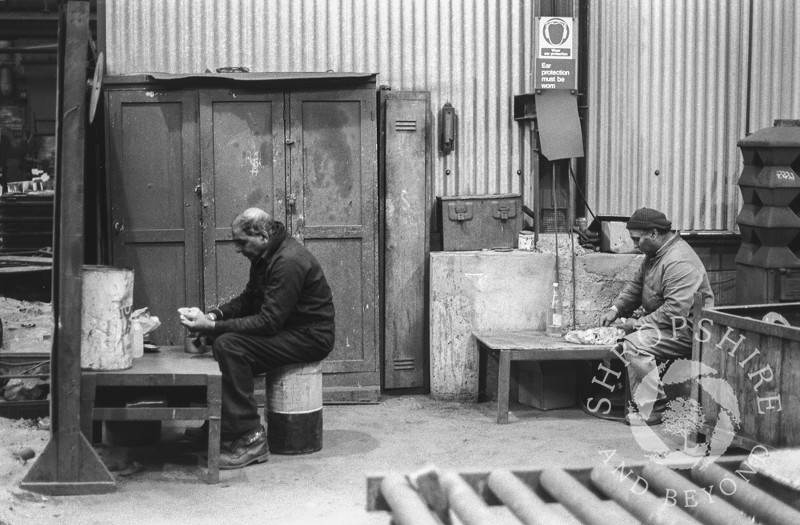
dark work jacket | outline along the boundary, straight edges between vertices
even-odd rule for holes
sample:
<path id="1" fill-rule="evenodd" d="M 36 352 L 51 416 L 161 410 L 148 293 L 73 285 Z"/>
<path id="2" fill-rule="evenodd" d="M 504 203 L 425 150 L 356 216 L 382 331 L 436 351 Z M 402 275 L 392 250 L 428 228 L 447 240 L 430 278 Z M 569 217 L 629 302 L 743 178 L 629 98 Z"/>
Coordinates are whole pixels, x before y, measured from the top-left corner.
<path id="1" fill-rule="evenodd" d="M 253 335 L 272 336 L 286 328 L 317 328 L 332 333 L 334 328 L 334 307 L 331 290 L 316 258 L 297 240 L 287 234 L 284 226 L 279 223 L 279 229 L 269 241 L 261 258 L 251 263 L 248 282 L 244 292 L 229 302 L 211 311 L 218 316 L 215 326 L 215 333 L 233 332 Z"/>

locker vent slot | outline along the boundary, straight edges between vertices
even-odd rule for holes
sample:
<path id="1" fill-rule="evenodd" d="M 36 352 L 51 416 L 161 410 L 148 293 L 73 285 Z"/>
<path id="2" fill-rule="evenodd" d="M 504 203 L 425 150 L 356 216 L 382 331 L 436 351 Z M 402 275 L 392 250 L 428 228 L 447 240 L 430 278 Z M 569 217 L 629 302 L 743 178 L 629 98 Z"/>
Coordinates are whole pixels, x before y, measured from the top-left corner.
<path id="1" fill-rule="evenodd" d="M 394 361 L 394 370 L 414 370 L 415 366 L 414 359 L 400 359 Z"/>
<path id="2" fill-rule="evenodd" d="M 396 120 L 395 125 L 395 131 L 410 131 L 412 132 L 417 130 L 417 125 L 416 120 Z"/>

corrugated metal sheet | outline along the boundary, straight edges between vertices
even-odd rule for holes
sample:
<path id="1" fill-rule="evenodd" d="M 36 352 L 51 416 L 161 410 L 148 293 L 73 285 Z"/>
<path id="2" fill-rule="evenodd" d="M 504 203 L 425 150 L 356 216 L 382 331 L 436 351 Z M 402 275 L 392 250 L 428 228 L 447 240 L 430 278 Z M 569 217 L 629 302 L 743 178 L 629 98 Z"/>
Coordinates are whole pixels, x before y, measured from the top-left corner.
<path id="1" fill-rule="evenodd" d="M 685 230 L 733 230 L 739 207 L 739 193 L 736 182 L 741 171 L 741 158 L 735 143 L 745 134 L 748 42 L 749 0 L 621 0 L 592 3 L 589 33 L 589 125 L 587 151 L 587 188 L 596 214 L 628 214 L 641 205 L 662 209 L 673 221 L 675 227 Z"/>
<path id="2" fill-rule="evenodd" d="M 225 66 L 248 66 L 252 71 L 279 72 L 362 71 L 379 73 L 378 82 L 399 90 L 430 90 L 434 116 L 446 101 L 456 108 L 458 123 L 456 151 L 448 156 L 434 155 L 434 190 L 437 195 L 465 195 L 520 192 L 519 170 L 526 172 L 530 157 L 530 132 L 513 121 L 513 95 L 529 91 L 534 1 L 516 0 L 136 0 L 106 0 L 107 71 L 111 74 L 145 72 L 194 73 Z"/>
<path id="3" fill-rule="evenodd" d="M 749 131 L 753 132 L 766 127 L 772 126 L 775 119 L 800 119 L 800 4 L 795 0 L 775 0 L 771 1 L 754 1 L 753 8 L 751 95 Z"/>

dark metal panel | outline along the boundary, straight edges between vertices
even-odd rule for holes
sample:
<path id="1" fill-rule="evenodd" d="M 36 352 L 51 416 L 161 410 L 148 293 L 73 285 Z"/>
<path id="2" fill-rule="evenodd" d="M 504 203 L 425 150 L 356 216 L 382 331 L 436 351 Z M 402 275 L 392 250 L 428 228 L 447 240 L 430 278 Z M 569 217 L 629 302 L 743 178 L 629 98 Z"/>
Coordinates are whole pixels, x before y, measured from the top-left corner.
<path id="1" fill-rule="evenodd" d="M 349 372 L 371 370 L 374 365 L 376 350 L 369 340 L 364 341 L 362 333 L 365 323 L 369 322 L 371 312 L 362 303 L 362 299 L 369 291 L 369 283 L 362 282 L 362 244 L 360 239 L 305 239 L 306 246 L 322 264 L 326 277 L 332 289 L 336 313 L 336 344 L 332 353 L 323 363 L 323 372 L 328 373 Z"/>
<path id="2" fill-rule="evenodd" d="M 177 242 L 173 243 L 159 242 L 124 243 L 114 254 L 114 259 L 124 261 L 124 266 L 134 268 L 134 287 L 133 304 L 135 309 L 148 306 L 152 314 L 158 316 L 162 324 L 151 336 L 152 341 L 161 345 L 177 345 L 182 343 L 186 333 L 174 313 L 179 308 L 188 304 L 197 305 L 187 299 L 187 290 L 196 290 L 198 284 L 185 272 L 181 270 L 185 259 L 194 258 L 191 248 L 194 243 Z"/>
<path id="3" fill-rule="evenodd" d="M 373 84 L 366 84 L 364 89 L 300 91 L 290 93 L 290 126 L 286 139 L 290 149 L 290 187 L 297 204 L 289 211 L 292 235 L 305 242 L 321 263 L 333 290 L 337 322 L 336 345 L 331 355 L 323 362 L 324 372 L 370 372 L 369 379 L 362 378 L 354 387 L 379 384 L 378 363 L 378 329 L 379 325 L 377 227 L 378 222 L 375 93 Z M 338 235 L 341 227 L 346 235 Z"/>
<path id="4" fill-rule="evenodd" d="M 385 317 L 383 341 L 384 357 L 384 385 L 386 389 L 397 388 L 424 387 L 427 377 L 428 354 L 427 301 L 427 266 L 432 198 L 431 192 L 429 136 L 430 94 L 426 92 L 397 92 L 381 91 L 381 120 L 383 148 L 382 170 L 384 229 L 384 263 L 383 292 Z"/>
<path id="5" fill-rule="evenodd" d="M 248 273 L 249 261 L 236 253 L 231 241 L 230 225 L 235 216 L 246 208 L 257 207 L 269 212 L 276 220 L 283 221 L 285 216 L 284 93 L 249 94 L 233 90 L 200 90 L 200 128 L 202 188 L 204 299 L 207 307 L 226 302 L 244 289 Z"/>
<path id="6" fill-rule="evenodd" d="M 360 183 L 362 177 L 361 134 L 362 129 L 360 100 L 330 101 L 323 96 L 311 100 L 305 99 L 299 107 L 302 126 L 303 170 L 302 206 L 304 213 L 298 219 L 302 222 L 297 226 L 321 226 L 358 224 L 362 223 L 362 188 Z"/>
<path id="7" fill-rule="evenodd" d="M 162 326 L 151 335 L 155 344 L 178 344 L 186 335 L 178 320 L 177 307 L 200 304 L 201 289 L 198 198 L 194 191 L 199 183 L 196 116 L 197 112 L 196 92 L 167 92 L 110 90 L 108 94 L 109 142 L 108 164 L 112 242 L 112 264 L 134 269 L 134 308 L 149 307 L 152 314 L 160 318 Z"/>

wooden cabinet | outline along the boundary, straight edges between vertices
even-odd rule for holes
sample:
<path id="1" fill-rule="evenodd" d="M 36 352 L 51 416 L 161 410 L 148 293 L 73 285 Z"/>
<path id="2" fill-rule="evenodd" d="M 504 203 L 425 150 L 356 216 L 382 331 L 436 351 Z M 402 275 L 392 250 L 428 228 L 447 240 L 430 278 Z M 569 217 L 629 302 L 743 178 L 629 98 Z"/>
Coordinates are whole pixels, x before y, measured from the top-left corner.
<path id="1" fill-rule="evenodd" d="M 177 308 L 188 304 L 208 308 L 226 301 L 243 290 L 250 262 L 236 253 L 230 240 L 230 221 L 246 207 L 259 207 L 271 213 L 320 260 L 333 291 L 337 320 L 336 347 L 324 364 L 326 400 L 373 401 L 379 396 L 378 208 L 375 75 L 337 76 L 312 82 L 299 77 L 238 80 L 211 75 L 156 81 L 144 76 L 106 78 L 107 185 L 109 189 L 110 263 L 135 269 L 134 308 L 148 306 L 163 324 L 152 336 L 157 344 L 178 344 L 186 333 L 178 321 Z"/>

